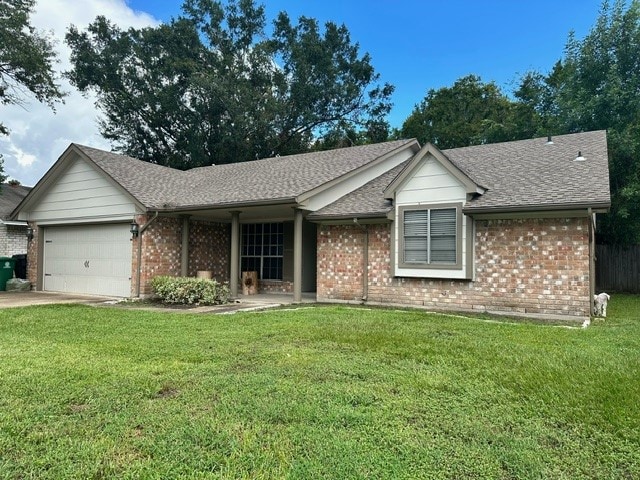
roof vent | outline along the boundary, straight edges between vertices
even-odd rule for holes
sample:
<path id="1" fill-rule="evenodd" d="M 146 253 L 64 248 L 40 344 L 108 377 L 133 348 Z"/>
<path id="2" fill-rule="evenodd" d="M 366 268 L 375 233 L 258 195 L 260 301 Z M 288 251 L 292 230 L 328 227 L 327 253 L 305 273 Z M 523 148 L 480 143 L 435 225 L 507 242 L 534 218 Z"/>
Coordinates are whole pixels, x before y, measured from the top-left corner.
<path id="1" fill-rule="evenodd" d="M 553 145 L 554 143 L 550 134 L 547 139 L 546 145 Z"/>
<path id="2" fill-rule="evenodd" d="M 586 159 L 586 158 L 582 156 L 581 151 L 580 152 L 579 150 L 578 155 L 574 160 L 575 161 L 585 161 Z"/>

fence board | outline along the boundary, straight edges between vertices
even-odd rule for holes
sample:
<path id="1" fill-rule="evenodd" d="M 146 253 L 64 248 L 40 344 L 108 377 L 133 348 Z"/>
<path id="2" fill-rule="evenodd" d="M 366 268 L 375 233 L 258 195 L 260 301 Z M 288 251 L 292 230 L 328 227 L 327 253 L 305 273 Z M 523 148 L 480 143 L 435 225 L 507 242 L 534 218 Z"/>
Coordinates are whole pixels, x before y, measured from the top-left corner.
<path id="1" fill-rule="evenodd" d="M 634 293 L 640 293 L 640 245 L 628 246 L 606 245 L 596 245 L 596 291 L 614 291 Z"/>

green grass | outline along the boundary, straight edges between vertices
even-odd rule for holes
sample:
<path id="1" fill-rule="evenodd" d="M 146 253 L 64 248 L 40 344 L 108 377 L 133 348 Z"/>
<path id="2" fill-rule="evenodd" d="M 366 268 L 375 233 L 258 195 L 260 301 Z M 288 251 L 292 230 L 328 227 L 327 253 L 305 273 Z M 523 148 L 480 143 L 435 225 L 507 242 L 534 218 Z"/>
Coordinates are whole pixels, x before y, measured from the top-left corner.
<path id="1" fill-rule="evenodd" d="M 614 295 L 607 321 L 597 320 L 587 330 L 529 323 L 502 323 L 417 312 L 324 306 L 259 313 L 214 316 L 146 312 L 131 309 L 55 306 L 0 310 L 0 478 L 340 478 L 567 478 L 640 478 L 640 297 Z"/>

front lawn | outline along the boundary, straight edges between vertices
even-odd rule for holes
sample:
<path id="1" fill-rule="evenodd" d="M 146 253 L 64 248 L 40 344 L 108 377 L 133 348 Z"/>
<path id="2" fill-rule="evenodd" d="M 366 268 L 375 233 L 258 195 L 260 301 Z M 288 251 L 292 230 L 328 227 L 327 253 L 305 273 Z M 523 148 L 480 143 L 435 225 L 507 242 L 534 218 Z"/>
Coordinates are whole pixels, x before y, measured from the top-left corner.
<path id="1" fill-rule="evenodd" d="M 597 320 L 588 329 L 489 321 L 417 312 L 324 306 L 231 315 L 199 315 L 145 312 L 131 309 L 59 306 L 0 310 L 0 478 L 339 478 L 594 478 L 603 479 L 640 478 L 640 297 L 613 295 L 607 321 Z"/>

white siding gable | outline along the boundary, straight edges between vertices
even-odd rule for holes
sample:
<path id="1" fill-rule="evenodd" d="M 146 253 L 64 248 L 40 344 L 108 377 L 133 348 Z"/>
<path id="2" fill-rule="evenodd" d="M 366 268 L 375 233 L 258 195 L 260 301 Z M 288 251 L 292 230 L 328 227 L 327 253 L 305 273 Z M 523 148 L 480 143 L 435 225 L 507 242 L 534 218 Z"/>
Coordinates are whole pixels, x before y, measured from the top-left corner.
<path id="1" fill-rule="evenodd" d="M 428 203 L 447 203 L 465 201 L 466 197 L 466 193 L 464 185 L 444 168 L 434 157 L 428 156 L 416 170 L 414 174 L 404 182 L 400 189 L 396 194 L 396 205 L 400 206 L 402 205 Z"/>
<path id="2" fill-rule="evenodd" d="M 468 242 L 468 235 L 472 235 L 472 219 L 463 214 L 460 234 L 462 239 L 462 250 L 461 254 L 462 264 L 462 269 L 448 269 L 444 268 L 434 269 L 412 268 L 401 267 L 400 236 L 403 234 L 399 219 L 399 207 L 424 205 L 435 206 L 439 204 L 465 204 L 467 195 L 464 184 L 452 174 L 432 155 L 428 154 L 415 169 L 413 173 L 407 177 L 396 191 L 395 200 L 395 220 L 393 224 L 394 232 L 394 270 L 396 276 L 403 277 L 437 278 L 446 279 L 464 279 L 468 277 L 467 271 L 468 247 L 473 242 Z"/>
<path id="3" fill-rule="evenodd" d="M 303 207 L 307 210 L 312 211 L 316 211 L 325 206 L 330 204 L 347 194 L 361 187 L 370 181 L 401 164 L 412 157 L 416 153 L 410 148 L 406 148 L 384 159 L 380 162 L 374 162 L 354 175 L 342 180 L 312 196 L 302 203 Z"/>
<path id="4" fill-rule="evenodd" d="M 24 220 L 36 221 L 41 224 L 67 223 L 71 220 L 75 222 L 129 220 L 136 212 L 136 206 L 132 199 L 127 195 L 94 166 L 78 156 L 74 155 L 66 169 L 55 179 L 34 205 L 27 210 L 20 212 L 20 218 Z"/>

